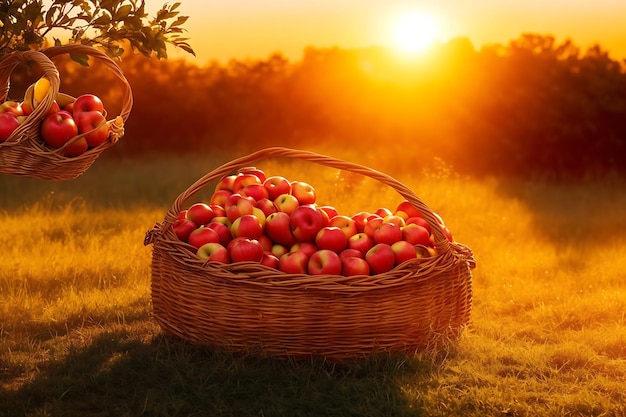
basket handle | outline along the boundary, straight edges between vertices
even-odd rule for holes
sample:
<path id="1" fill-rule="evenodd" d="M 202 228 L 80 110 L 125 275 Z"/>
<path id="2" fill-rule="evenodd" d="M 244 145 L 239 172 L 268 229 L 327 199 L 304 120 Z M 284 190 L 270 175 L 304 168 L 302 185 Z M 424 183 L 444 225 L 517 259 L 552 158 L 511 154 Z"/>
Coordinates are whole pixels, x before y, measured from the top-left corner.
<path id="1" fill-rule="evenodd" d="M 230 174 L 240 168 L 251 165 L 254 161 L 275 157 L 280 157 L 297 159 L 366 176 L 384 184 L 390 187 L 407 200 L 422 213 L 425 219 L 431 227 L 435 240 L 435 245 L 439 251 L 447 253 L 451 251 L 450 243 L 444 233 L 437 219 L 430 208 L 414 193 L 406 186 L 394 178 L 386 174 L 362 165 L 308 151 L 298 150 L 282 147 L 269 147 L 231 161 L 204 175 L 178 196 L 166 215 L 165 220 L 160 229 L 161 233 L 169 228 L 173 224 L 185 203 L 194 195 L 210 182 Z"/>

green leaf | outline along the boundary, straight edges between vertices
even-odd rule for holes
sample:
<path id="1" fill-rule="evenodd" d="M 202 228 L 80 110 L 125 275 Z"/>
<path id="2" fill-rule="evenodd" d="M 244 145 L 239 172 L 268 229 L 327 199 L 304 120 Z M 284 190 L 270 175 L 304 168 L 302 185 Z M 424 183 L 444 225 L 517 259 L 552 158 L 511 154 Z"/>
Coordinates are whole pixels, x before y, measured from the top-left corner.
<path id="1" fill-rule="evenodd" d="M 130 5 L 125 5 L 121 7 L 114 13 L 113 20 L 118 21 L 125 20 L 132 11 L 132 6 Z"/>
<path id="2" fill-rule="evenodd" d="M 89 56 L 85 54 L 70 53 L 70 58 L 74 61 L 85 67 L 89 67 Z"/>

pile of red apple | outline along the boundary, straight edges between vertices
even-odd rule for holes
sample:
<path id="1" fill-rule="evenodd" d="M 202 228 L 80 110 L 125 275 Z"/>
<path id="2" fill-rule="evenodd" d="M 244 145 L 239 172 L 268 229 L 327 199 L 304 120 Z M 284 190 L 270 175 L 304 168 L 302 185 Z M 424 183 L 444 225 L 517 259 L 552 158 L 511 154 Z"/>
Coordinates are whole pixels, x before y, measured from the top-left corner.
<path id="1" fill-rule="evenodd" d="M 333 206 L 316 204 L 317 195 L 314 187 L 304 181 L 291 181 L 281 176 L 266 176 L 262 170 L 254 167 L 241 168 L 236 174 L 224 177 L 217 184 L 209 202 L 198 202 L 181 211 L 172 226 L 177 237 L 192 246 L 200 259 L 224 263 L 249 261 L 256 262 L 289 274 L 373 275 L 383 273 L 410 259 L 431 257 L 436 255 L 431 227 L 418 210 L 408 201 L 401 202 L 394 211 L 387 208 L 379 208 L 372 212 L 363 211 L 350 216 L 340 214 Z M 435 214 L 446 237 L 453 242 L 452 235 L 439 216 Z"/>
<path id="2" fill-rule="evenodd" d="M 59 100 L 55 100 L 41 123 L 40 132 L 44 143 L 54 149 L 60 148 L 76 136 L 86 134 L 66 146 L 62 152 L 64 156 L 71 157 L 79 156 L 89 149 L 97 146 L 106 141 L 109 135 L 109 126 L 106 122 L 104 107 L 100 98 L 93 94 L 83 94 L 75 99 L 67 100 L 69 96 L 63 95 L 63 101 L 59 105 Z M 34 100 L 26 100 L 22 102 L 9 100 L 0 104 L 0 143 L 5 142 L 13 132 L 33 111 L 37 104 Z"/>

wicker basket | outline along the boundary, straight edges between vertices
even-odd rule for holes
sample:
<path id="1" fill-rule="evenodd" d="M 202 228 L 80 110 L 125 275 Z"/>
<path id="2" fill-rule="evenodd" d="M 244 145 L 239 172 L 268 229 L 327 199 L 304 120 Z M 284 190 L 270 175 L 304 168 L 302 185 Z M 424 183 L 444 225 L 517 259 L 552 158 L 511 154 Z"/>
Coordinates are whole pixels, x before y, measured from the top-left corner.
<path id="1" fill-rule="evenodd" d="M 227 350 L 271 357 L 305 357 L 320 356 L 336 361 L 382 352 L 399 353 L 412 353 L 436 347 L 456 339 L 469 323 L 472 303 L 472 278 L 470 269 L 476 266 L 472 252 L 468 247 L 447 240 L 430 209 L 409 189 L 391 177 L 363 166 L 310 152 L 283 148 L 268 148 L 230 162 L 208 173 L 179 195 L 161 223 L 157 223 L 146 235 L 145 245 L 152 244 L 152 290 L 153 315 L 165 334 L 178 337 L 194 343 L 222 348 Z M 177 239 L 171 226 L 188 200 L 212 180 L 216 180 L 258 160 L 270 157 L 293 158 L 364 175 L 393 188 L 422 212 L 434 231 L 437 256 L 403 263 L 389 272 L 371 276 L 300 275 L 288 274 L 254 263 L 246 262 L 223 264 L 202 261 L 195 254 L 191 246 Z"/>
<path id="2" fill-rule="evenodd" d="M 101 153 L 119 140 L 124 135 L 124 123 L 129 116 L 133 101 L 130 85 L 118 65 L 105 54 L 90 46 L 73 44 L 47 48 L 40 51 L 13 52 L 0 59 L 0 101 L 6 100 L 10 87 L 10 77 L 13 70 L 21 63 L 35 63 L 42 69 L 43 75 L 50 81 L 51 87 L 42 101 L 6 141 L 0 144 L 0 173 L 30 177 L 45 180 L 57 181 L 73 179 L 84 173 Z M 51 59 L 61 54 L 86 54 L 109 68 L 121 82 L 122 92 L 121 115 L 107 119 L 110 129 L 108 140 L 76 157 L 64 157 L 61 149 L 51 149 L 44 144 L 40 136 L 40 125 L 58 94 L 60 85 L 59 72 Z M 87 132 L 72 139 L 70 143 L 87 134 Z"/>

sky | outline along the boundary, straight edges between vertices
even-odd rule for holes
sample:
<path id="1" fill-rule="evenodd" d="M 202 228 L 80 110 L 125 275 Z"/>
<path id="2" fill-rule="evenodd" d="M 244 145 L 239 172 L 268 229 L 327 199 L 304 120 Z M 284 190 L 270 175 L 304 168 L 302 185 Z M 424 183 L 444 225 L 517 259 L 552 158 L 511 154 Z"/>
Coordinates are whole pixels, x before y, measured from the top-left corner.
<path id="1" fill-rule="evenodd" d="M 437 41 L 443 42 L 454 37 L 468 37 L 477 49 L 486 44 L 500 43 L 505 44 L 525 33 L 533 33 L 556 36 L 558 43 L 570 38 L 582 50 L 597 43 L 615 59 L 626 58 L 626 0 L 486 0 L 482 1 L 458 0 L 423 1 L 369 0 L 320 0 L 312 1 L 278 0 L 181 0 L 180 14 L 191 16 L 184 26 L 188 30 L 189 42 L 198 56 L 192 59 L 200 64 L 215 60 L 225 62 L 231 59 L 262 59 L 277 51 L 294 60 L 300 59 L 306 46 L 355 48 L 371 46 L 398 46 L 398 41 L 393 34 L 397 28 L 399 16 L 417 12 L 430 17 L 437 27 Z M 164 2 L 158 0 L 147 0 L 148 5 L 159 8 Z"/>

